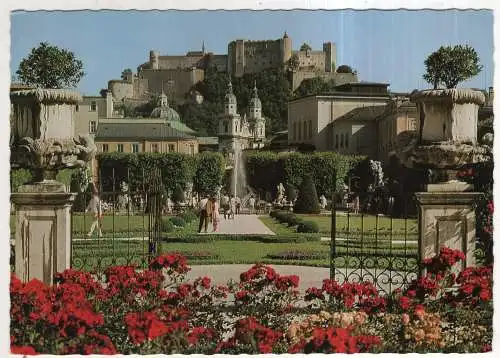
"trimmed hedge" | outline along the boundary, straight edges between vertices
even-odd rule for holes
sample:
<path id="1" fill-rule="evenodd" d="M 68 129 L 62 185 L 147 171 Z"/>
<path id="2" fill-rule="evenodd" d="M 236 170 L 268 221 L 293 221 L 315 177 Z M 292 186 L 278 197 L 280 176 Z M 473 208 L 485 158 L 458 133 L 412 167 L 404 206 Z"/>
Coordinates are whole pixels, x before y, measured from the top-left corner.
<path id="1" fill-rule="evenodd" d="M 159 168 L 161 172 L 162 182 L 164 189 L 172 194 L 177 189 L 185 190 L 188 182 L 193 182 L 195 191 L 202 194 L 215 191 L 217 186 L 221 185 L 225 169 L 225 160 L 221 153 L 206 152 L 200 153 L 194 156 L 181 153 L 126 153 L 112 152 L 110 153 L 101 153 L 97 155 L 100 170 L 99 174 L 103 182 L 104 191 L 119 190 L 119 184 L 123 181 L 128 183 L 131 191 L 142 190 L 143 186 L 148 183 L 151 174 L 155 168 Z"/>
<path id="2" fill-rule="evenodd" d="M 297 227 L 297 232 L 300 233 L 319 233 L 319 228 L 318 224 L 314 221 L 302 221 Z"/>
<path id="3" fill-rule="evenodd" d="M 318 152 L 305 154 L 299 153 L 278 153 L 267 151 L 245 151 L 247 181 L 251 187 L 262 195 L 266 193 L 272 193 L 272 197 L 276 198 L 277 186 L 281 183 L 298 188 L 302 181 L 305 174 L 309 174 L 313 177 L 317 191 L 320 195 L 324 194 L 328 197 L 331 195 L 332 189 L 340 190 L 344 184 L 349 171 L 366 158 L 362 156 L 343 155 L 333 152 Z"/>
<path id="4" fill-rule="evenodd" d="M 173 222 L 172 224 L 171 218 L 165 217 L 164 216 L 161 220 L 161 228 L 162 232 L 169 233 L 174 231 L 175 229 Z"/>

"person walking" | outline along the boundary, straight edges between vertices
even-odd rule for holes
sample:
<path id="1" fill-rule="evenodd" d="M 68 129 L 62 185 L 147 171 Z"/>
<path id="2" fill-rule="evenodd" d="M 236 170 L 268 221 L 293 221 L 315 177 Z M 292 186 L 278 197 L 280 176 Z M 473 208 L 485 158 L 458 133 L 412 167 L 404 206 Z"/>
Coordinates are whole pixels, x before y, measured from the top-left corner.
<path id="1" fill-rule="evenodd" d="M 102 227 L 101 223 L 102 219 L 102 203 L 99 196 L 98 191 L 95 185 L 96 184 L 92 184 L 92 196 L 90 201 L 86 209 L 86 213 L 90 211 L 94 218 L 94 220 L 92 224 L 89 233 L 86 235 L 90 238 L 97 227 L 98 231 L 98 237 L 102 237 Z"/>
<path id="2" fill-rule="evenodd" d="M 209 200 L 208 195 L 201 200 L 200 201 L 198 206 L 199 210 L 199 226 L 198 233 L 201 233 L 203 227 L 204 227 L 204 231 L 206 234 L 208 226 L 208 221 L 209 217 L 207 208 L 211 205 L 209 205 Z"/>
<path id="3" fill-rule="evenodd" d="M 240 213 L 241 207 L 241 200 L 237 195 L 235 198 L 236 207 L 236 211 L 235 209 L 237 215 L 241 214 Z"/>
<path id="4" fill-rule="evenodd" d="M 354 195 L 353 204 L 353 210 L 355 215 L 359 214 L 359 209 L 360 203 L 359 196 L 356 192 Z"/>
<path id="5" fill-rule="evenodd" d="M 213 231 L 216 232 L 217 232 L 220 219 L 219 216 L 219 204 L 217 201 L 215 197 L 212 197 L 211 205 L 212 209 L 212 219 Z"/>
<path id="6" fill-rule="evenodd" d="M 236 212 L 237 208 L 236 204 L 236 200 L 234 196 L 235 195 L 231 195 L 230 203 L 230 207 L 229 218 L 230 218 L 234 219 Z"/>
<path id="7" fill-rule="evenodd" d="M 255 208 L 255 199 L 252 194 L 252 196 L 249 199 L 249 206 L 250 214 L 254 214 Z"/>
<path id="8" fill-rule="evenodd" d="M 229 195 L 225 194 L 224 195 L 222 198 L 222 204 L 224 219 L 227 219 L 229 214 L 230 205 L 230 201 L 228 196 Z"/>

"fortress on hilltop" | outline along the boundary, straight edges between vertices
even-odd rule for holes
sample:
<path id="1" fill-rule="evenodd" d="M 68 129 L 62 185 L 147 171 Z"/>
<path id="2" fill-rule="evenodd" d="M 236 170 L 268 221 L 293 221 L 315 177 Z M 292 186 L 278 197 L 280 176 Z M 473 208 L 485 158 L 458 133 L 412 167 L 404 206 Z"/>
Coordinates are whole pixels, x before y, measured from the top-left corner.
<path id="1" fill-rule="evenodd" d="M 164 90 L 169 97 L 181 102 L 189 98 L 191 87 L 203 80 L 207 69 L 212 68 L 219 72 L 225 72 L 235 77 L 240 77 L 248 73 L 257 73 L 268 68 L 282 68 L 287 70 L 292 91 L 296 89 L 304 79 L 320 77 L 326 80 L 334 80 L 338 85 L 350 82 L 358 82 L 357 75 L 350 73 L 336 73 L 336 45 L 331 42 L 324 42 L 322 50 L 307 49 L 294 51 L 292 47 L 292 40 L 285 32 L 282 38 L 274 40 L 262 40 L 254 41 L 237 39 L 229 43 L 227 54 L 214 54 L 206 51 L 204 42 L 200 51 L 190 51 L 185 55 L 161 55 L 158 51 L 150 50 L 149 61 L 138 66 L 136 73 L 124 72 L 121 80 L 109 80 L 108 89 L 113 95 L 115 101 L 135 101 L 139 102 L 147 100 L 152 93 L 160 93 Z"/>

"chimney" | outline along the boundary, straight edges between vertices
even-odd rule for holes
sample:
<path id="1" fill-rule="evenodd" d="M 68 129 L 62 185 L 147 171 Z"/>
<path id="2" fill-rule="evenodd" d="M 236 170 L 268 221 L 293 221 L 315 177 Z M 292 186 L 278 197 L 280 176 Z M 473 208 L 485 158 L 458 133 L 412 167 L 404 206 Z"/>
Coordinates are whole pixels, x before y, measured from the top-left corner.
<path id="1" fill-rule="evenodd" d="M 112 92 L 108 90 L 106 94 L 106 118 L 110 118 L 113 117 L 113 109 L 114 111 L 113 104 L 113 97 Z"/>

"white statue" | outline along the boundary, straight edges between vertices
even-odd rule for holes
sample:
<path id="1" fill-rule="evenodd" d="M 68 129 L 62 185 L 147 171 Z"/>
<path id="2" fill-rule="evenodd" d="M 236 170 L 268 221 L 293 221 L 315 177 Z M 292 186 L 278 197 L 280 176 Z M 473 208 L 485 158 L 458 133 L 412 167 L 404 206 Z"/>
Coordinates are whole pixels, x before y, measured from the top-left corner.
<path id="1" fill-rule="evenodd" d="M 278 195 L 277 198 L 277 202 L 282 202 L 284 199 L 285 189 L 282 183 L 279 183 L 278 187 L 277 185 L 277 191 Z"/>
<path id="2" fill-rule="evenodd" d="M 321 195 L 320 200 L 320 206 L 322 210 L 325 210 L 327 206 L 327 200 L 325 196 L 323 195 Z"/>
<path id="3" fill-rule="evenodd" d="M 129 189 L 127 183 L 123 182 L 122 181 L 120 185 L 121 193 L 118 198 L 118 206 L 120 211 L 123 211 L 130 210 L 130 203 L 131 201 L 128 192 Z"/>

